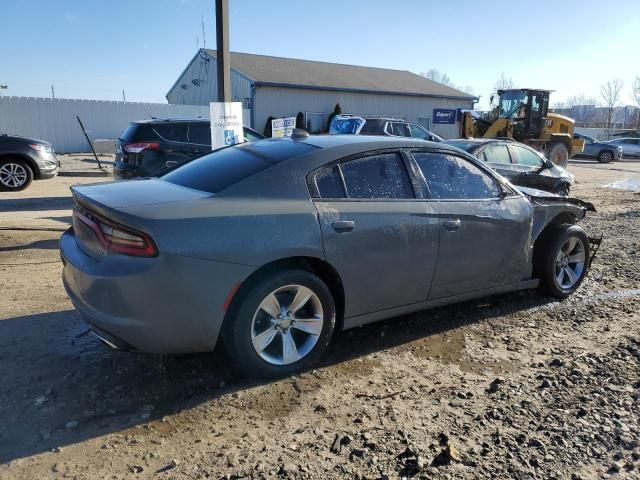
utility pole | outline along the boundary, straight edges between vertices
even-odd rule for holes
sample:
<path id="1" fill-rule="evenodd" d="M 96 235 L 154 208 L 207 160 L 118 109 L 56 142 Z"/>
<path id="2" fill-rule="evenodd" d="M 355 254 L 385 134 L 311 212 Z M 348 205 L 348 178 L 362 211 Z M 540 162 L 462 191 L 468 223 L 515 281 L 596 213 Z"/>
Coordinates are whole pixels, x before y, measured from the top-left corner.
<path id="1" fill-rule="evenodd" d="M 231 102 L 230 67 L 229 38 L 229 4 L 228 0 L 216 0 L 216 37 L 217 57 L 216 61 L 217 67 L 217 96 L 218 102 Z"/>
<path id="2" fill-rule="evenodd" d="M 55 99 L 55 94 L 54 87 L 55 86 L 51 85 L 51 91 L 52 99 Z"/>
<path id="3" fill-rule="evenodd" d="M 126 100 L 125 91 L 126 90 L 122 89 L 122 94 L 123 102 L 126 103 Z"/>

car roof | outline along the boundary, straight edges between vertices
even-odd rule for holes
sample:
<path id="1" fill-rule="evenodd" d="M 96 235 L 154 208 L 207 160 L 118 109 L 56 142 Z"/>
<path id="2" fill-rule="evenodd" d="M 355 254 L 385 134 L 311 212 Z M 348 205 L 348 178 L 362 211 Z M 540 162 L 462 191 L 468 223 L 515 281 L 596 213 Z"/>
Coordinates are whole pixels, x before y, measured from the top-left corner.
<path id="1" fill-rule="evenodd" d="M 299 138 L 282 138 L 283 141 L 296 141 L 306 143 L 321 148 L 330 148 L 345 145 L 360 145 L 365 149 L 388 148 L 404 148 L 423 147 L 427 146 L 436 147 L 440 145 L 438 142 L 429 142 L 424 140 L 407 137 L 402 137 L 371 135 L 366 135 L 337 134 L 333 135 L 311 135 L 307 137 Z"/>
<path id="2" fill-rule="evenodd" d="M 197 122 L 208 123 L 211 121 L 206 118 L 199 117 L 197 118 L 154 118 L 139 120 L 131 122 L 137 124 L 153 124 L 176 123 L 193 123 Z"/>

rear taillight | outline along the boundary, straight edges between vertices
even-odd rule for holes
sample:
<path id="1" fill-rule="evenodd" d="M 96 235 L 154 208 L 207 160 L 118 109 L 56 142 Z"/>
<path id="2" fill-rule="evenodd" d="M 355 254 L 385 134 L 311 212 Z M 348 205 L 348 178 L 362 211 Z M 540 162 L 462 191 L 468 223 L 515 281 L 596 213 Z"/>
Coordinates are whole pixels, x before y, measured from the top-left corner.
<path id="1" fill-rule="evenodd" d="M 143 257 L 152 257 L 157 256 L 157 250 L 153 241 L 148 235 L 104 218 L 77 205 L 73 212 L 73 216 L 93 231 L 103 248 L 110 252 Z"/>
<path id="2" fill-rule="evenodd" d="M 147 149 L 154 150 L 158 148 L 159 144 L 154 142 L 137 142 L 135 143 L 130 143 L 123 145 L 122 149 L 129 153 L 139 153 Z"/>

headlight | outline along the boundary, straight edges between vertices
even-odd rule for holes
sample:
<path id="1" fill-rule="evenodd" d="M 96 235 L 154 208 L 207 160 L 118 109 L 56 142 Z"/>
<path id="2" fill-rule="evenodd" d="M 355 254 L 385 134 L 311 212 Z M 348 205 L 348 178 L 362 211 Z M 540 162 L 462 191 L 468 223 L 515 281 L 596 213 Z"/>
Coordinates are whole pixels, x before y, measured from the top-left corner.
<path id="1" fill-rule="evenodd" d="M 35 150 L 47 153 L 52 153 L 53 151 L 52 147 L 48 145 L 40 144 L 30 144 L 30 147 Z"/>

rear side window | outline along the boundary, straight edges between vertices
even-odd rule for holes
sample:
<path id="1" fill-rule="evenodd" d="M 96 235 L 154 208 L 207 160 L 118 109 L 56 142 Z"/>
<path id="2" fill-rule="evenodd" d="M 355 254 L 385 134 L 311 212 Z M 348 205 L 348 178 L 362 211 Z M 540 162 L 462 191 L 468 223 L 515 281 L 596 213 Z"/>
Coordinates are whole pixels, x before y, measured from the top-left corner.
<path id="1" fill-rule="evenodd" d="M 360 131 L 360 134 L 382 134 L 384 128 L 385 122 L 380 120 L 372 119 L 367 119 L 364 124 Z"/>
<path id="2" fill-rule="evenodd" d="M 206 123 L 189 124 L 188 135 L 189 142 L 202 145 L 211 145 L 211 135 L 210 124 Z"/>
<path id="3" fill-rule="evenodd" d="M 366 199 L 403 199 L 414 198 L 412 187 L 401 156 L 397 153 L 390 153 L 364 157 L 346 162 L 340 165 L 349 198 Z"/>
<path id="4" fill-rule="evenodd" d="M 504 164 L 510 164 L 511 160 L 508 149 L 505 145 L 491 145 L 484 149 L 482 153 L 482 159 L 486 161 L 486 162 Z"/>
<path id="5" fill-rule="evenodd" d="M 186 187 L 211 193 L 217 193 L 246 178 L 287 159 L 308 153 L 318 148 L 312 145 L 286 140 L 275 140 L 268 139 L 220 149 L 186 164 L 160 178 L 166 181 Z"/>
<path id="6" fill-rule="evenodd" d="M 429 189 L 431 198 L 456 200 L 467 199 L 487 199 L 500 197 L 500 189 L 496 181 L 488 174 L 470 162 L 454 156 L 435 153 L 414 152 L 414 157 L 423 173 Z"/>
<path id="7" fill-rule="evenodd" d="M 406 137 L 410 137 L 410 134 L 409 130 L 408 125 L 403 123 L 393 122 L 391 125 L 391 131 L 392 135 Z"/>
<path id="8" fill-rule="evenodd" d="M 315 180 L 318 193 L 321 198 L 345 198 L 345 193 L 340 174 L 339 168 L 337 165 L 331 168 L 326 168 L 319 171 L 315 176 Z"/>

